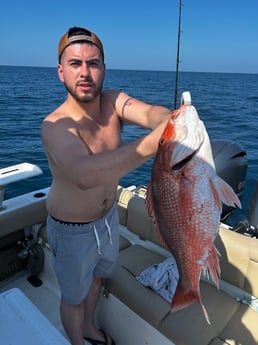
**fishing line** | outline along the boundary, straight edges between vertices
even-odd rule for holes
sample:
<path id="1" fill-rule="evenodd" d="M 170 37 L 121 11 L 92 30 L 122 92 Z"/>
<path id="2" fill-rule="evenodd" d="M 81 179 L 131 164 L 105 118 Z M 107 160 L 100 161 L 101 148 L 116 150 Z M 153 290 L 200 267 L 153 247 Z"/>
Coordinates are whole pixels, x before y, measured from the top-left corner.
<path id="1" fill-rule="evenodd" d="M 174 109 L 178 108 L 177 107 L 178 86 L 179 74 L 180 53 L 180 48 L 181 32 L 181 18 L 183 2 L 184 1 L 180 0 L 179 5 L 179 12 L 178 27 L 178 31 L 177 50 L 176 67 L 176 71 L 175 88 L 174 105 Z"/>

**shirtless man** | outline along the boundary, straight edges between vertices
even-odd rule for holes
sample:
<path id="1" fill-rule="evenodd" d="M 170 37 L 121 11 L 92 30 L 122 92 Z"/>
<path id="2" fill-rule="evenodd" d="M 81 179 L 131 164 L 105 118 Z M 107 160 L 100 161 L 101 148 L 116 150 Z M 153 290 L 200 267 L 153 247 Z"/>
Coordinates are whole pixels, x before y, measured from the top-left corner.
<path id="1" fill-rule="evenodd" d="M 103 331 L 98 329 L 94 322 L 94 314 L 101 286 L 101 279 L 109 276 L 114 269 L 118 253 L 119 234 L 118 229 L 118 217 L 115 201 L 116 190 L 120 178 L 146 161 L 156 153 L 160 136 L 171 113 L 169 109 L 159 106 L 153 106 L 135 99 L 122 92 L 114 90 L 101 91 L 105 75 L 104 50 L 101 42 L 95 34 L 86 29 L 75 27 L 68 30 L 60 40 L 58 50 L 58 73 L 60 81 L 64 84 L 68 92 L 66 101 L 45 118 L 42 125 L 42 141 L 48 158 L 53 180 L 47 199 L 48 220 L 47 224 L 48 238 L 53 254 L 53 266 L 59 282 L 61 291 L 61 302 L 60 309 L 62 322 L 72 345 L 84 345 L 84 339 L 94 345 L 116 343 Z M 149 134 L 124 146 L 121 141 L 121 121 L 133 123 L 151 130 Z"/>

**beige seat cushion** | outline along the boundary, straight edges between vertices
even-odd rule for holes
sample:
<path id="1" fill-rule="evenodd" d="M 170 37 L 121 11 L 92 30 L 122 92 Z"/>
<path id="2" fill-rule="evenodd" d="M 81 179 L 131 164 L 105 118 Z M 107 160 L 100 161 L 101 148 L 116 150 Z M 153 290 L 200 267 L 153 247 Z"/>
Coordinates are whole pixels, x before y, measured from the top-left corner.
<path id="1" fill-rule="evenodd" d="M 195 303 L 184 309 L 175 313 L 172 313 L 164 319 L 159 328 L 161 332 L 178 345 L 207 345 L 210 341 L 218 336 L 230 320 L 239 307 L 239 303 L 234 299 L 225 293 L 212 286 L 208 283 L 201 281 L 200 287 L 202 299 L 210 318 L 210 326 L 206 321 L 199 303 Z"/>
<path id="2" fill-rule="evenodd" d="M 248 237 L 224 228 L 220 227 L 220 232 L 215 241 L 217 247 L 221 255 L 220 260 L 220 264 L 222 269 L 221 276 L 222 279 L 236 286 L 245 290 L 254 296 L 258 296 L 258 240 L 255 238 Z"/>
<path id="3" fill-rule="evenodd" d="M 258 312 L 250 308 L 246 305 L 240 304 L 239 308 L 237 312 L 230 321 L 230 322 L 220 334 L 220 338 L 225 340 L 226 344 L 235 345 L 244 344 L 249 345 L 253 345 L 258 344 Z"/>
<path id="4" fill-rule="evenodd" d="M 162 298 L 150 289 L 145 287 L 136 280 L 135 276 L 141 273 L 144 269 L 153 264 L 161 262 L 164 258 L 158 254 L 157 254 L 138 245 L 133 245 L 120 252 L 118 264 L 118 267 L 112 279 L 107 282 L 107 288 L 124 303 L 127 305 L 140 316 L 152 325 L 157 326 L 169 311 L 169 304 Z"/>
<path id="5" fill-rule="evenodd" d="M 176 313 L 170 313 L 170 305 L 162 298 L 150 289 L 145 287 L 134 278 L 148 267 L 164 260 L 165 258 L 159 254 L 138 245 L 131 245 L 120 252 L 118 263 L 118 267 L 113 277 L 107 283 L 107 289 L 141 317 L 154 326 L 169 339 L 178 345 L 182 344 L 201 345 L 219 345 L 226 344 L 235 345 L 244 344 L 253 345 L 258 343 L 258 334 L 256 339 L 251 339 L 248 329 L 257 334 L 256 327 L 258 323 L 258 313 L 249 308 L 240 304 L 232 297 L 208 283 L 201 281 L 201 295 L 205 306 L 210 317 L 211 325 L 206 322 L 200 305 L 196 303 Z M 232 342 L 233 339 L 238 342 Z"/>

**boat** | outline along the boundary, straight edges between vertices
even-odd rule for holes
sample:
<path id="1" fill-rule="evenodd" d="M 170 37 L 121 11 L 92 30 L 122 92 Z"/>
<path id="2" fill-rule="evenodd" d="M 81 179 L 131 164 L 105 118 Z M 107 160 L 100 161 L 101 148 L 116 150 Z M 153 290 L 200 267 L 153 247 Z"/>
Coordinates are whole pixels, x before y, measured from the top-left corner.
<path id="1" fill-rule="evenodd" d="M 225 344 L 235 345 L 244 344 L 253 345 L 258 343 L 258 302 L 258 243 L 256 211 L 257 207 L 257 191 L 251 203 L 254 212 L 249 212 L 248 217 L 235 228 L 230 227 L 225 221 L 233 209 L 224 208 L 217 238 L 216 245 L 220 253 L 221 276 L 218 290 L 205 276 L 201 277 L 201 295 L 210 317 L 210 325 L 206 322 L 199 304 L 195 303 L 184 309 L 174 313 L 170 313 L 170 303 L 152 289 L 143 285 L 137 280 L 137 276 L 146 268 L 161 263 L 172 255 L 160 243 L 152 222 L 147 213 L 145 203 L 146 186 L 118 186 L 116 202 L 118 206 L 120 223 L 120 250 L 117 269 L 113 277 L 103 282 L 101 294 L 96 313 L 97 324 L 114 338 L 118 345 L 144 344 L 153 345 L 220 345 Z M 60 293 L 57 281 L 51 265 L 51 255 L 46 233 L 46 200 L 49 188 L 40 189 L 5 200 L 4 190 L 6 185 L 43 173 L 40 168 L 30 163 L 24 163 L 0 169 L 0 345 L 69 344 L 60 319 L 59 311 Z M 212 143 L 215 164 L 220 175 L 231 184 L 240 198 L 243 193 L 247 167 L 246 154 L 242 147 L 233 142 L 225 140 Z"/>
<path id="2" fill-rule="evenodd" d="M 215 243 L 220 255 L 221 275 L 218 288 L 203 274 L 200 283 L 203 302 L 209 314 L 210 324 L 206 320 L 199 304 L 195 303 L 184 309 L 174 313 L 170 313 L 170 304 L 159 292 L 141 283 L 138 278 L 145 269 L 161 264 L 171 258 L 171 254 L 160 242 L 153 224 L 147 213 L 145 202 L 147 186 L 118 186 L 116 198 L 119 214 L 120 247 L 117 268 L 112 278 L 103 281 L 101 292 L 95 315 L 97 325 L 113 337 L 118 345 L 258 345 L 258 186 L 257 184 L 246 218 L 234 228 L 225 222 L 234 211 L 232 207 L 223 205 L 219 230 Z M 61 296 L 57 280 L 51 265 L 51 254 L 46 231 L 46 221 L 47 217 L 46 202 L 49 188 L 40 189 L 5 200 L 5 186 L 41 174 L 42 170 L 37 166 L 26 162 L 0 169 L 0 345 L 68 345 L 69 341 L 62 326 L 59 310 Z M 243 196 L 247 169 L 247 155 L 241 145 L 229 140 L 214 140 L 211 142 L 217 174 L 231 185 L 240 200 Z M 177 107 L 178 74 L 182 1 L 180 0 L 179 15 L 176 78 L 174 109 Z"/>

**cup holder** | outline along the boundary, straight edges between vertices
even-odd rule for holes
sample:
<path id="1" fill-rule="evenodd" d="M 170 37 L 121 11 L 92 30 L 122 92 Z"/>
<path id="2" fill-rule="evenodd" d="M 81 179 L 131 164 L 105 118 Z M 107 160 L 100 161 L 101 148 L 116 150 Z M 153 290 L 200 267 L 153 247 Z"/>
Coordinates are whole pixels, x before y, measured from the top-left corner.
<path id="1" fill-rule="evenodd" d="M 41 198 L 47 195 L 45 194 L 47 193 L 41 192 L 37 192 L 39 193 L 36 193 L 32 196 L 36 198 Z"/>

